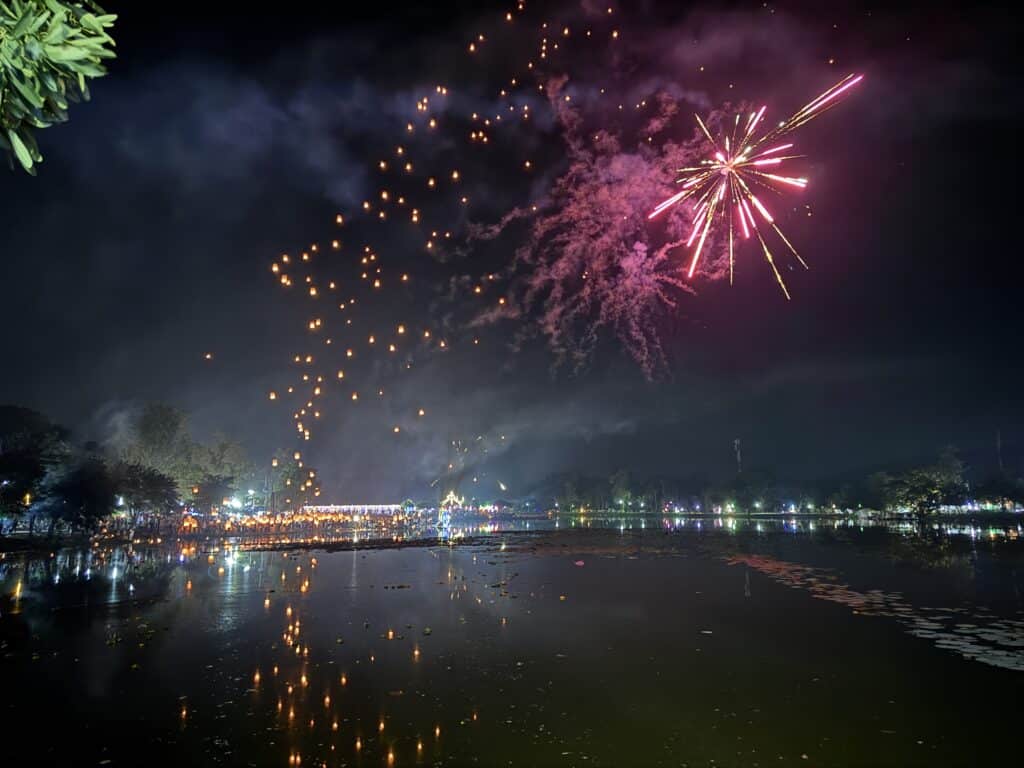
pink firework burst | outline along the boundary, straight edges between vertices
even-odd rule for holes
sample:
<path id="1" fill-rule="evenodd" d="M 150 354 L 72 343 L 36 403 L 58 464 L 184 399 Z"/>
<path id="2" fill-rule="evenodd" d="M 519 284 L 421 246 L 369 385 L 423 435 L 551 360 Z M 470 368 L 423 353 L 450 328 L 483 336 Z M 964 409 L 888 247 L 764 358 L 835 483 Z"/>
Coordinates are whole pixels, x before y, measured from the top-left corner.
<path id="1" fill-rule="evenodd" d="M 802 265 L 808 267 L 756 193 L 760 188 L 779 192 L 784 188 L 804 189 L 808 183 L 806 178 L 783 175 L 782 164 L 799 156 L 791 153 L 793 143 L 780 143 L 785 136 L 837 104 L 840 97 L 863 79 L 863 75 L 850 74 L 775 127 L 762 133 L 757 131 L 767 109 L 763 106 L 744 120 L 736 113 L 730 130 L 724 125 L 717 139 L 711 135 L 705 122 L 699 116 L 695 116 L 700 129 L 712 147 L 712 155 L 698 165 L 679 169 L 681 190 L 655 207 L 647 219 L 652 219 L 687 200 L 693 208 L 693 222 L 684 246 L 693 249 L 687 276 L 693 277 L 710 233 L 716 227 L 724 229 L 728 242 L 730 282 L 733 276 L 734 244 L 739 234 L 745 239 L 755 236 L 786 298 L 790 296 L 761 228 L 772 229 Z"/>
<path id="2" fill-rule="evenodd" d="M 473 322 L 477 324 L 512 318 L 530 317 L 529 328 L 546 337 L 559 362 L 569 362 L 577 371 L 588 362 L 604 330 L 617 337 L 648 378 L 666 370 L 667 362 L 659 319 L 675 315 L 680 296 L 693 291 L 682 277 L 669 251 L 684 244 L 690 221 L 689 211 L 681 209 L 668 215 L 664 233 L 670 242 L 653 245 L 645 213 L 658 199 L 652 195 L 651 178 L 670 184 L 679 165 L 694 163 L 700 156 L 695 142 L 667 142 L 655 149 L 644 139 L 626 143 L 618 136 L 601 129 L 590 133 L 580 112 L 564 101 L 564 77 L 548 83 L 548 95 L 566 147 L 568 166 L 536 205 L 514 210 L 495 226 L 477 228 L 471 239 L 479 242 L 497 237 L 513 222 L 526 219 L 530 222 L 525 242 L 518 249 L 506 275 L 510 280 L 508 304 L 482 313 Z M 656 135 L 667 127 L 678 106 L 666 95 L 658 97 L 656 113 L 638 130 L 641 137 Z"/>

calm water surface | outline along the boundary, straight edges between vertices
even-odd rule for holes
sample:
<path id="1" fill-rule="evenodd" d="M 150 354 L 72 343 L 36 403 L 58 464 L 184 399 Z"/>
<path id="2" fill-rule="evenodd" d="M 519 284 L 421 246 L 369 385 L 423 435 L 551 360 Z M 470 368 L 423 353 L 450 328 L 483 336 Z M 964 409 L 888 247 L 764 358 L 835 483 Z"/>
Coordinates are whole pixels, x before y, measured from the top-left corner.
<path id="1" fill-rule="evenodd" d="M 1009 765 L 1014 761 L 1024 688 L 1024 538 L 1016 521 L 915 531 L 832 521 L 565 520 L 544 531 L 499 531 L 450 546 L 443 542 L 384 549 L 251 550 L 237 543 L 197 542 L 59 552 L 39 559 L 7 555 L 0 563 L 0 673 L 6 746 L 24 743 L 28 764 L 131 765 L 410 766 L 414 765 L 687 766 Z M 31 737 L 43 725 L 53 738 Z"/>

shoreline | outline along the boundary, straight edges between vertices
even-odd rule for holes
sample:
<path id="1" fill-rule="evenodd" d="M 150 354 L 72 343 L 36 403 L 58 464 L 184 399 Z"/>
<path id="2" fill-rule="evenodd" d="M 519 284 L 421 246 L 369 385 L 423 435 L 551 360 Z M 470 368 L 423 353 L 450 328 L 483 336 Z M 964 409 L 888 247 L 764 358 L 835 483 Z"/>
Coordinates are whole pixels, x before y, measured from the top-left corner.
<path id="1" fill-rule="evenodd" d="M 872 511 L 800 512 L 712 513 L 622 514 L 614 511 L 561 513 L 552 517 L 508 517 L 495 520 L 467 520 L 467 525 L 489 522 L 511 525 L 506 529 L 480 534 L 464 535 L 453 538 L 427 533 L 432 530 L 428 523 L 422 534 L 400 539 L 384 536 L 358 538 L 358 531 L 347 537 L 320 539 L 301 539 L 302 528 L 295 530 L 296 540 L 262 541 L 275 535 L 289 535 L 283 531 L 269 532 L 208 531 L 199 533 L 158 534 L 154 532 L 139 532 L 135 537 L 77 534 L 48 537 L 30 537 L 20 534 L 0 536 L 0 555 L 40 555 L 74 547 L 87 547 L 97 543 L 148 546 L 174 541 L 187 545 L 209 544 L 219 546 L 226 542 L 248 551 L 304 551 L 319 549 L 330 552 L 345 551 L 395 549 L 410 547 L 475 545 L 490 541 L 500 534 L 533 534 L 554 531 L 558 528 L 527 528 L 524 524 L 539 521 L 554 522 L 560 519 L 581 519 L 587 521 L 658 521 L 675 518 L 696 521 L 738 520 L 755 522 L 822 521 L 863 518 L 881 524 L 904 523 L 973 523 L 981 525 L 994 523 L 1013 524 L 1024 520 L 1024 511 L 973 511 L 941 513 L 922 520 L 911 514 L 887 513 Z"/>

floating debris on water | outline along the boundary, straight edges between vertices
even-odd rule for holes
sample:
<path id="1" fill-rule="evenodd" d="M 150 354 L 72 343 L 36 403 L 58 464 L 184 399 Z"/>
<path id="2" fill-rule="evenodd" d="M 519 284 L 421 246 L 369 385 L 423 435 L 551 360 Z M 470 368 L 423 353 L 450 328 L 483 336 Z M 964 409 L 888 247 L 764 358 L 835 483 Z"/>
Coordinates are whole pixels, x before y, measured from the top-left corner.
<path id="1" fill-rule="evenodd" d="M 912 606 L 902 594 L 878 589 L 859 591 L 841 582 L 835 572 L 759 555 L 739 555 L 727 558 L 729 565 L 745 565 L 787 586 L 807 590 L 815 598 L 844 605 L 850 608 L 854 614 L 894 618 L 907 628 L 909 634 L 932 642 L 938 648 L 955 652 L 968 659 L 1009 670 L 1024 671 L 1024 621 L 997 617 L 979 610 L 972 616 L 973 622 L 957 621 L 955 617 L 962 613 L 963 609 Z"/>

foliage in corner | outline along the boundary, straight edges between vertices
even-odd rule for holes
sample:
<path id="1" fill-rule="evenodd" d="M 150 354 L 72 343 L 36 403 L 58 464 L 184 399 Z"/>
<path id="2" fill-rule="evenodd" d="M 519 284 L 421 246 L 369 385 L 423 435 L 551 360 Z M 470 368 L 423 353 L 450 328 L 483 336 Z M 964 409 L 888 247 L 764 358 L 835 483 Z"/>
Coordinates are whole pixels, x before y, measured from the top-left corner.
<path id="1" fill-rule="evenodd" d="M 115 44 L 107 32 L 113 25 L 116 15 L 106 13 L 91 0 L 71 2 L 56 0 L 0 0 L 0 147 L 26 171 L 33 175 L 42 159 L 34 135 L 34 129 L 44 128 L 67 121 L 69 103 L 89 99 L 87 80 L 107 74 L 102 61 L 116 57 L 112 49 Z"/>

